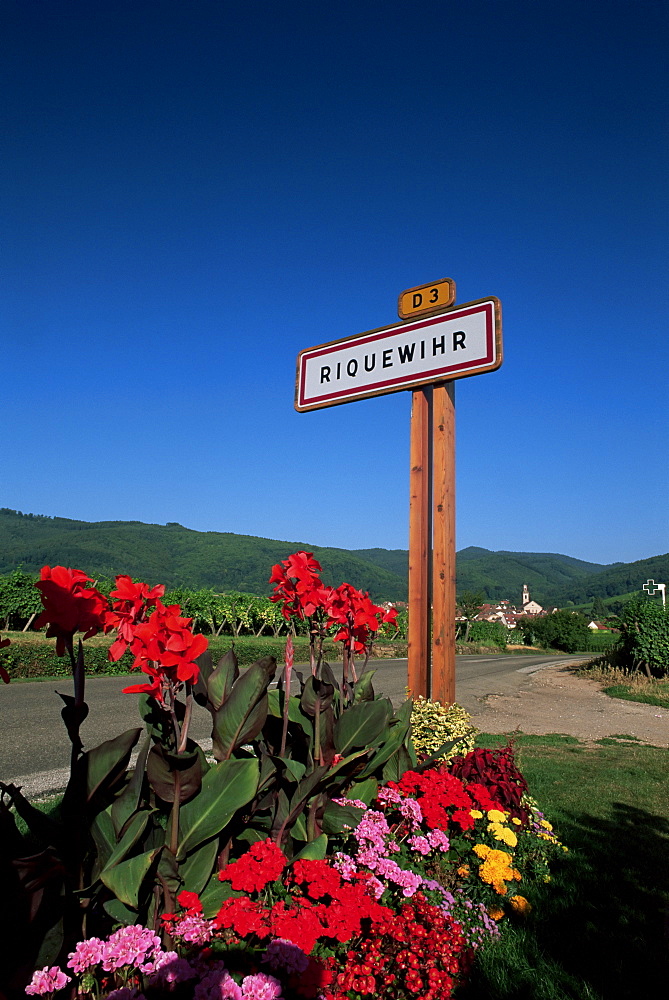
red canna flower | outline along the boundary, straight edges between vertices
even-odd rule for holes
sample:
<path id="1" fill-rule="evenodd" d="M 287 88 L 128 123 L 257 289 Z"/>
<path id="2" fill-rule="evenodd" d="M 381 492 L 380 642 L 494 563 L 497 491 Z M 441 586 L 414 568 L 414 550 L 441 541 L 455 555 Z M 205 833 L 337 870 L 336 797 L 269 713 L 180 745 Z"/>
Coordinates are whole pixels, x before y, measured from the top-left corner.
<path id="1" fill-rule="evenodd" d="M 133 685 L 123 690 L 128 693 L 144 691 L 153 695 L 162 703 L 161 690 L 163 682 L 177 688 L 183 683 L 197 683 L 200 669 L 194 660 L 207 649 L 208 641 L 205 636 L 193 633 L 190 627 L 192 619 L 179 616 L 180 606 L 174 605 L 166 607 L 159 602 L 147 621 L 134 626 L 130 648 L 135 658 L 132 669 L 139 668 L 152 679 L 150 683 Z"/>
<path id="2" fill-rule="evenodd" d="M 301 551 L 291 555 L 287 560 L 273 566 L 269 582 L 276 585 L 273 593 L 269 598 L 274 602 L 283 602 L 282 615 L 288 620 L 293 614 L 302 619 L 312 616 L 327 600 L 330 589 L 325 587 L 320 578 L 321 566 L 311 553 Z"/>
<path id="3" fill-rule="evenodd" d="M 108 611 L 105 618 L 105 633 L 117 629 L 118 637 L 111 646 L 108 654 L 110 661 L 115 662 L 121 657 L 132 641 L 136 625 L 146 620 L 150 609 L 160 604 L 160 599 L 164 595 L 165 587 L 160 585 L 151 589 L 144 583 L 134 583 L 129 575 L 117 575 L 116 580 L 116 588 L 110 595 L 113 600 L 113 610 Z"/>
<path id="4" fill-rule="evenodd" d="M 369 597 L 369 593 L 359 591 L 350 584 L 344 583 L 338 588 L 332 590 L 325 606 L 329 625 L 341 625 L 340 631 L 334 636 L 334 641 L 343 641 L 356 652 L 362 652 L 383 623 L 396 624 L 397 612 L 394 608 L 388 610 L 374 604 Z"/>
<path id="5" fill-rule="evenodd" d="M 64 655 L 66 646 L 71 646 L 73 634 L 78 631 L 84 633 L 84 638 L 89 638 L 103 629 L 108 608 L 108 601 L 96 588 L 84 586 L 94 581 L 80 570 L 58 566 L 52 567 L 44 566 L 41 571 L 41 580 L 34 585 L 39 589 L 44 610 L 34 623 L 37 629 L 48 623 L 47 637 L 56 637 L 56 651 L 59 656 Z"/>

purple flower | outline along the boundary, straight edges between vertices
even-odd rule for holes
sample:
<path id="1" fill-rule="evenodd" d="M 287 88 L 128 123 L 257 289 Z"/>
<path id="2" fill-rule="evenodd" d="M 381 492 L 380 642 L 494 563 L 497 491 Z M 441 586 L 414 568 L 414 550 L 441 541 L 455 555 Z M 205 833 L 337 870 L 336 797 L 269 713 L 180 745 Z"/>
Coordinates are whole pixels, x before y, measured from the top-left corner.
<path id="1" fill-rule="evenodd" d="M 91 938 L 78 942 L 74 951 L 67 956 L 69 960 L 67 964 L 76 974 L 80 974 L 84 972 L 92 966 L 98 964 L 102 961 L 103 953 L 103 941 L 96 937 Z"/>
<path id="2" fill-rule="evenodd" d="M 212 971 L 203 977 L 200 983 L 196 985 L 194 992 L 194 1000 L 245 1000 L 242 990 L 225 969 L 218 968 Z"/>
<path id="3" fill-rule="evenodd" d="M 108 992 L 106 1000 L 145 1000 L 144 995 L 126 986 Z"/>
<path id="4" fill-rule="evenodd" d="M 174 937 L 191 943 L 200 944 L 205 944 L 211 940 L 213 929 L 213 921 L 208 920 L 197 914 L 189 914 L 180 919 L 173 929 L 172 933 Z"/>
<path id="5" fill-rule="evenodd" d="M 444 832 L 438 829 L 429 830 L 427 837 L 429 843 L 433 848 L 437 848 L 442 851 L 448 851 L 450 848 L 450 842 L 448 837 L 444 833 Z"/>
<path id="6" fill-rule="evenodd" d="M 261 959 L 274 970 L 283 970 L 289 973 L 301 973 L 306 969 L 309 963 L 308 957 L 299 946 L 284 938 L 276 938 L 271 941 Z"/>
<path id="7" fill-rule="evenodd" d="M 111 934 L 102 948 L 102 961 L 103 969 L 108 972 L 113 971 L 125 966 L 140 966 L 151 960 L 156 949 L 160 950 L 160 938 L 152 931 L 140 925 L 128 925 Z"/>
<path id="8" fill-rule="evenodd" d="M 409 837 L 407 842 L 412 849 L 424 856 L 428 855 L 432 849 L 428 840 L 425 836 L 419 835 L 416 835 Z"/>
<path id="9" fill-rule="evenodd" d="M 242 994 L 243 1000 L 281 1000 L 281 985 L 279 981 L 273 977 L 261 972 L 255 975 L 250 975 L 245 977 L 242 982 Z"/>
<path id="10" fill-rule="evenodd" d="M 61 989 L 69 982 L 71 982 L 71 977 L 67 976 L 58 966 L 49 967 L 45 966 L 42 970 L 38 970 L 34 973 L 30 984 L 25 989 L 26 994 L 50 994 Z"/>
<path id="11" fill-rule="evenodd" d="M 151 984 L 175 985 L 196 977 L 198 974 L 188 961 L 179 957 L 177 953 L 173 951 L 159 953 L 156 957 L 152 969 L 142 965 L 141 971 L 145 973 L 151 973 L 150 980 Z"/>

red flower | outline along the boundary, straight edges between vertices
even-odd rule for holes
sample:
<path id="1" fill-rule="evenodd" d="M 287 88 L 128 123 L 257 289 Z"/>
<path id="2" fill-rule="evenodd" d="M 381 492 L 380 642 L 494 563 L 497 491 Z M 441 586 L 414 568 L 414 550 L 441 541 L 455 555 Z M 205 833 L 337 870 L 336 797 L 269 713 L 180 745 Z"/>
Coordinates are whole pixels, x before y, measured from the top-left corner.
<path id="1" fill-rule="evenodd" d="M 135 627 L 146 619 L 150 608 L 159 605 L 165 589 L 161 584 L 151 589 L 144 583 L 133 583 L 131 577 L 126 575 L 117 575 L 116 580 L 116 590 L 112 591 L 110 596 L 113 600 L 113 610 L 108 611 L 105 618 L 105 633 L 117 629 L 118 637 L 109 649 L 108 656 L 111 662 L 115 662 L 121 657 L 133 639 Z"/>
<path id="2" fill-rule="evenodd" d="M 214 919 L 214 927 L 219 928 L 230 928 L 242 938 L 254 934 L 261 938 L 266 938 L 270 936 L 269 920 L 270 911 L 257 902 L 245 897 L 237 897 L 225 901 Z"/>
<path id="3" fill-rule="evenodd" d="M 353 646 L 355 652 L 362 652 L 383 623 L 396 624 L 397 613 L 395 609 L 387 610 L 380 606 L 374 605 L 366 592 L 361 592 L 349 584 L 345 583 L 331 591 L 325 609 L 328 615 L 328 625 L 342 625 L 341 629 L 334 637 L 334 641 L 343 641 Z"/>
<path id="4" fill-rule="evenodd" d="M 198 895 L 192 891 L 182 890 L 177 897 L 177 901 L 181 907 L 187 910 L 189 914 L 198 913 L 202 913 L 203 907 Z"/>
<path id="5" fill-rule="evenodd" d="M 493 798 L 489 790 L 483 784 L 475 782 L 471 782 L 466 785 L 467 792 L 474 800 L 476 807 L 486 812 L 490 810 L 498 810 L 504 812 L 504 805 L 500 803 L 497 799 Z"/>
<path id="6" fill-rule="evenodd" d="M 469 812 L 474 808 L 474 802 L 460 779 L 455 777 L 442 768 L 428 770 L 420 774 L 412 771 L 406 771 L 398 783 L 390 782 L 390 786 L 408 795 L 415 795 L 420 805 L 425 823 L 431 829 L 439 829 L 446 831 L 450 822 L 455 822 L 464 830 L 474 827 L 474 821 Z"/>
<path id="7" fill-rule="evenodd" d="M 163 679 L 174 686 L 186 682 L 195 683 L 199 676 L 199 668 L 194 660 L 207 649 L 208 641 L 202 634 L 195 635 L 190 628 L 192 619 L 179 617 L 180 605 L 165 607 L 159 603 L 148 620 L 135 626 L 130 648 L 135 657 L 132 669 L 139 668 L 153 679 L 150 684 L 132 685 L 124 692 L 146 691 L 161 700 L 159 693 Z"/>
<path id="8" fill-rule="evenodd" d="M 318 900 L 327 895 L 334 896 L 343 883 L 339 872 L 326 861 L 314 859 L 315 860 L 298 860 L 293 863 L 291 870 L 292 875 L 296 883 L 306 885 L 306 893 L 310 898 Z"/>
<path id="9" fill-rule="evenodd" d="M 249 892 L 260 891 L 268 884 L 277 880 L 281 875 L 287 863 L 287 859 L 281 851 L 270 839 L 253 844 L 241 858 L 225 866 L 219 873 L 219 880 L 231 882 L 233 889 Z"/>
<path id="10" fill-rule="evenodd" d="M 319 576 L 321 566 L 311 553 L 301 551 L 291 555 L 287 560 L 273 566 L 269 582 L 276 585 L 270 598 L 274 603 L 283 601 L 282 614 L 288 620 L 292 614 L 300 618 L 311 617 L 317 609 L 322 607 L 328 596 L 330 588 L 325 588 Z"/>
<path id="11" fill-rule="evenodd" d="M 326 911 L 326 907 L 312 904 L 307 900 L 302 900 L 289 908 L 281 901 L 277 902 L 273 907 L 270 915 L 271 931 L 275 936 L 284 938 L 299 946 L 308 955 L 320 937 L 327 932 L 321 918 Z"/>
<path id="12" fill-rule="evenodd" d="M 37 629 L 48 623 L 47 637 L 56 637 L 56 651 L 59 656 L 64 655 L 66 645 L 71 647 L 72 637 L 78 631 L 85 633 L 83 638 L 89 638 L 104 628 L 105 617 L 108 609 L 108 601 L 96 588 L 83 586 L 94 581 L 81 571 L 60 566 L 50 567 L 45 565 L 41 571 L 41 580 L 34 585 L 39 589 L 44 610 L 34 623 Z"/>

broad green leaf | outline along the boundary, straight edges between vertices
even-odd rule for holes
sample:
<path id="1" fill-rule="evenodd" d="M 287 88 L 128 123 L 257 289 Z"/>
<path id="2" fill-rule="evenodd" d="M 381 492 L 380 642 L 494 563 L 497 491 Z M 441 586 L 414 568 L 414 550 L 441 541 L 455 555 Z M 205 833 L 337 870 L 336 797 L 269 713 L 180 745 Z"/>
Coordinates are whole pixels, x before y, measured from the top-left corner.
<path id="1" fill-rule="evenodd" d="M 347 806 L 342 806 L 329 801 L 326 806 L 324 811 L 321 825 L 324 833 L 335 835 L 343 833 L 346 829 L 351 830 L 356 828 L 365 811 L 364 809 L 353 805 Z"/>
<path id="2" fill-rule="evenodd" d="M 121 834 L 125 825 L 138 808 L 143 784 L 147 756 L 151 745 L 150 739 L 147 735 L 143 743 L 129 781 L 122 793 L 115 798 L 112 807 L 111 814 L 117 837 Z"/>
<path id="3" fill-rule="evenodd" d="M 203 707 L 207 706 L 208 697 L 207 696 L 206 683 L 213 670 L 213 658 L 210 650 L 206 649 L 203 653 L 196 657 L 195 662 L 198 667 L 198 679 L 193 687 L 193 695 L 198 704 Z"/>
<path id="4" fill-rule="evenodd" d="M 267 716 L 267 706 L 266 691 L 276 668 L 276 660 L 272 657 L 266 657 L 250 666 L 234 685 L 228 698 L 215 714 L 213 734 L 214 752 L 219 760 L 228 760 L 235 748 L 252 739 L 260 732 Z M 250 723 L 249 716 L 253 716 Z"/>
<path id="5" fill-rule="evenodd" d="M 312 675 L 309 675 L 304 685 L 300 699 L 300 704 L 304 713 L 311 717 L 315 716 L 317 710 L 322 713 L 332 705 L 334 696 L 335 689 L 333 685 L 317 678 Z"/>
<path id="6" fill-rule="evenodd" d="M 156 879 L 162 885 L 167 887 L 175 897 L 181 886 L 180 867 L 176 857 L 168 846 L 165 846 L 160 853 L 156 874 Z"/>
<path id="7" fill-rule="evenodd" d="M 109 858 L 116 846 L 117 842 L 117 837 L 111 814 L 112 806 L 109 806 L 105 809 L 97 813 L 91 822 L 89 829 L 96 846 L 100 868 L 105 867 Z"/>
<path id="8" fill-rule="evenodd" d="M 274 759 L 282 763 L 286 774 L 291 779 L 298 782 L 303 778 L 306 772 L 306 765 L 301 762 L 287 758 L 278 757 Z"/>
<path id="9" fill-rule="evenodd" d="M 131 909 L 124 904 L 119 899 L 115 898 L 105 902 L 103 905 L 104 910 L 112 919 L 116 923 L 120 923 L 124 925 L 136 924 L 138 917 L 136 910 Z"/>
<path id="10" fill-rule="evenodd" d="M 238 898 L 244 895 L 243 893 L 233 890 L 229 882 L 225 881 L 219 881 L 215 875 L 200 895 L 200 899 L 203 909 L 203 916 L 208 919 L 213 919 L 218 912 L 221 906 L 227 899 L 234 898 Z"/>
<path id="11" fill-rule="evenodd" d="M 352 787 L 346 793 L 346 798 L 355 799 L 363 802 L 368 806 L 375 799 L 378 793 L 378 782 L 373 776 L 364 780 L 356 780 Z"/>
<path id="12" fill-rule="evenodd" d="M 407 749 L 402 744 L 396 752 L 392 755 L 384 766 L 382 774 L 384 782 L 393 781 L 399 781 L 404 773 L 412 768 L 413 764 L 412 759 Z"/>
<path id="13" fill-rule="evenodd" d="M 372 679 L 376 672 L 375 668 L 364 672 L 354 686 L 354 703 L 358 703 L 362 701 L 373 701 L 375 696 L 372 684 Z"/>
<path id="14" fill-rule="evenodd" d="M 219 846 L 218 838 L 214 838 L 194 850 L 180 865 L 179 873 L 186 890 L 197 893 L 201 893 L 215 869 Z"/>
<path id="15" fill-rule="evenodd" d="M 152 809 L 138 811 L 131 819 L 127 826 L 125 833 L 108 858 L 103 871 L 108 870 L 118 863 L 123 860 L 128 853 L 135 845 L 143 834 L 149 819 L 154 810 Z"/>
<path id="16" fill-rule="evenodd" d="M 308 841 L 308 834 L 305 814 L 302 812 L 297 815 L 294 821 L 292 827 L 290 827 L 290 832 L 293 838 L 302 841 Z"/>
<path id="17" fill-rule="evenodd" d="M 322 833 L 315 839 L 307 843 L 305 847 L 291 859 L 291 865 L 297 860 L 321 860 L 326 857 L 328 842 L 328 838 L 326 834 Z"/>
<path id="18" fill-rule="evenodd" d="M 195 797 L 181 806 L 179 818 L 179 843 L 177 855 L 180 859 L 205 841 L 218 835 L 230 821 L 236 812 L 248 803 L 256 793 L 259 779 L 258 761 L 253 758 L 239 760 L 225 760 L 212 767 L 204 777 L 200 791 Z"/>
<path id="19" fill-rule="evenodd" d="M 300 704 L 300 699 L 294 695 L 289 698 L 288 707 L 288 713 L 289 721 L 300 725 L 305 729 L 311 730 L 311 720 L 308 715 L 302 711 Z M 268 691 L 269 713 L 276 718 L 283 719 L 284 692 L 277 688 L 273 688 Z"/>
<path id="20" fill-rule="evenodd" d="M 81 767 L 85 774 L 87 799 L 89 803 L 95 794 L 103 785 L 110 786 L 123 772 L 127 766 L 132 749 L 137 742 L 142 731 L 139 727 L 128 730 L 111 740 L 106 741 L 84 754 L 77 763 L 77 767 Z"/>
<path id="21" fill-rule="evenodd" d="M 138 898 L 142 883 L 161 848 L 157 848 L 150 851 L 145 852 L 133 858 L 123 861 L 101 874 L 101 880 L 114 894 L 122 903 L 136 910 L 139 904 Z"/>
<path id="22" fill-rule="evenodd" d="M 161 745 L 154 745 L 148 756 L 146 769 L 147 777 L 152 788 L 164 802 L 174 802 L 178 773 L 179 787 L 179 800 L 182 804 L 198 792 L 202 781 L 201 756 L 194 750 L 176 754 L 166 750 Z"/>
<path id="23" fill-rule="evenodd" d="M 376 748 L 368 763 L 357 777 L 361 781 L 376 773 L 379 768 L 383 765 L 402 747 L 406 749 L 409 742 L 410 725 L 406 722 L 391 725 L 386 740 Z"/>
<path id="24" fill-rule="evenodd" d="M 372 702 L 362 702 L 344 711 L 335 724 L 334 731 L 334 741 L 337 752 L 343 754 L 360 747 L 369 747 L 383 731 L 389 721 L 389 716 L 392 712 L 392 707 L 385 699 Z"/>
<path id="25" fill-rule="evenodd" d="M 234 649 L 230 649 L 218 662 L 216 667 L 208 678 L 206 683 L 208 699 L 216 712 L 230 695 L 234 684 L 239 676 L 238 662 Z"/>
<path id="26" fill-rule="evenodd" d="M 56 962 L 63 945 L 64 939 L 64 923 L 62 917 L 44 932 L 38 953 L 35 960 L 35 968 L 42 968 L 46 965 L 50 967 Z"/>

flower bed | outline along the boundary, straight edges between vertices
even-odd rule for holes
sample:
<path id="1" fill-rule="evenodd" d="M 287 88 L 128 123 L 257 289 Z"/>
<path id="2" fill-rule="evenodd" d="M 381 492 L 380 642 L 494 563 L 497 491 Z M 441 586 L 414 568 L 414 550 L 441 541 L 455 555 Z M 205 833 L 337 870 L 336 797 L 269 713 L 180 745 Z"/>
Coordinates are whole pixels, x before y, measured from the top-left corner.
<path id="1" fill-rule="evenodd" d="M 80 571 L 45 567 L 39 584 L 45 608 L 42 618 L 73 670 L 74 696 L 64 696 L 63 716 L 72 746 L 71 777 L 58 818 L 44 818 L 13 787 L 1 784 L 0 819 L 11 834 L 13 882 L 7 905 L 16 915 L 14 963 L 3 992 L 50 995 L 75 985 L 79 994 L 125 1000 L 173 995 L 196 1000 L 331 1000 L 364 998 L 447 1000 L 467 978 L 477 951 L 498 937 L 506 920 L 527 918 L 534 885 L 549 877 L 549 862 L 562 848 L 529 795 L 510 746 L 498 751 L 470 750 L 472 731 L 460 709 L 452 714 L 455 740 L 417 752 L 411 737 L 412 701 L 395 712 L 389 700 L 375 695 L 366 663 L 376 631 L 394 616 L 351 587 L 324 588 L 316 561 L 307 553 L 298 553 L 273 569 L 274 596 L 287 619 L 294 615 L 309 625 L 311 670 L 299 679 L 300 695 L 289 697 L 293 650 L 289 638 L 278 688 L 270 688 L 277 661 L 265 657 L 240 675 L 232 653 L 215 664 L 178 606 L 163 606 L 163 591 L 119 577 L 109 605 Z M 85 752 L 78 729 L 87 712 L 83 647 L 74 648 L 75 632 L 114 631 L 110 659 L 130 654 L 144 680 L 125 689 L 139 694 L 146 728 L 134 767 L 129 756 L 142 735 L 136 729 Z M 187 735 L 194 698 L 212 713 L 213 767 Z M 343 650 L 340 680 L 323 657 L 323 641 L 334 624 Z M 29 827 L 30 854 L 13 821 L 17 812 Z"/>

